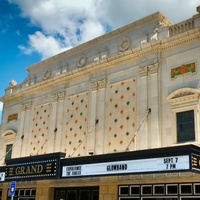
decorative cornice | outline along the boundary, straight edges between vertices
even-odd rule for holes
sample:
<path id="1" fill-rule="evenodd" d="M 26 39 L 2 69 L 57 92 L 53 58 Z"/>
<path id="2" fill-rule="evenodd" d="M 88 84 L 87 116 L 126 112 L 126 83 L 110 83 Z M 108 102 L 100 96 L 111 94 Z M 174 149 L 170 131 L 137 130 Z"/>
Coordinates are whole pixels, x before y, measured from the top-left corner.
<path id="1" fill-rule="evenodd" d="M 31 95 L 38 92 L 39 91 L 43 91 L 47 89 L 56 85 L 62 84 L 73 79 L 90 73 L 96 71 L 107 69 L 114 67 L 115 67 L 123 62 L 125 64 L 141 58 L 143 56 L 145 56 L 151 53 L 155 53 L 161 51 L 170 50 L 168 49 L 173 48 L 193 42 L 200 39 L 200 28 L 196 28 L 187 32 L 187 34 L 185 33 L 168 38 L 164 40 L 160 40 L 152 42 L 153 43 L 142 48 L 138 47 L 133 49 L 128 49 L 125 55 L 124 53 L 122 57 L 116 59 L 116 57 L 114 56 L 109 57 L 105 60 L 101 62 L 99 62 L 99 65 L 88 64 L 84 66 L 81 72 L 77 69 L 75 69 L 59 76 L 56 76 L 43 81 L 39 83 L 34 84 L 24 88 L 19 88 L 16 93 L 14 91 L 17 86 L 13 87 L 13 93 L 0 98 L 0 101 L 4 102 L 8 101 L 7 102 L 22 98 L 23 98 L 25 94 L 26 96 Z M 146 70 L 140 68 L 139 70 L 141 77 L 146 76 Z"/>
<path id="2" fill-rule="evenodd" d="M 17 135 L 17 133 L 12 130 L 7 130 L 2 134 L 2 138 L 5 140 L 15 139 L 15 138 Z"/>
<path id="3" fill-rule="evenodd" d="M 175 105 L 189 102 L 196 101 L 199 99 L 200 94 L 200 90 L 191 88 L 184 88 L 180 89 L 170 94 L 167 98 L 167 99 L 170 103 L 171 105 Z"/>
<path id="4" fill-rule="evenodd" d="M 193 42 L 200 39 L 200 29 L 198 26 L 198 28 L 190 30 L 186 32 L 181 33 L 177 35 L 173 36 L 170 37 L 165 40 L 162 41 L 161 47 L 161 51 L 163 51 L 178 47 L 179 46 L 185 45 L 185 44 Z M 192 32 L 191 33 L 191 34 L 188 33 Z"/>

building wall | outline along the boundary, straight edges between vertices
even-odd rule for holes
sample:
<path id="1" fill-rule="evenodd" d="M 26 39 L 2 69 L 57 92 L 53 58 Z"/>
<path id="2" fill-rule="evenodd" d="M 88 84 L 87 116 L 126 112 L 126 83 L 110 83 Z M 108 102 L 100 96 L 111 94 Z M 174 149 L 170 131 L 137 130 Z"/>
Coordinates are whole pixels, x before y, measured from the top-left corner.
<path id="1" fill-rule="evenodd" d="M 12 85 L 6 89 L 6 95 L 0 99 L 4 102 L 4 111 L 1 131 L 2 137 L 0 141 L 3 147 L 0 151 L 0 155 L 5 155 L 5 145 L 11 143 L 15 144 L 12 154 L 12 158 L 56 152 L 65 152 L 68 157 L 89 155 L 89 151 L 98 154 L 121 152 L 128 150 L 148 149 L 176 145 L 176 124 L 173 119 L 178 109 L 187 110 L 191 106 L 195 109 L 196 131 L 195 145 L 199 143 L 199 125 L 198 121 L 199 115 L 198 111 L 199 105 L 197 97 L 196 103 L 191 100 L 185 100 L 174 105 L 170 103 L 168 98 L 170 94 L 183 88 L 199 88 L 199 31 L 199 14 L 192 18 L 194 23 L 191 29 L 169 37 L 169 29 L 172 23 L 160 13 L 156 13 L 138 21 L 107 34 L 73 49 L 53 57 L 27 68 L 29 75 L 22 84 Z M 175 77 L 171 77 L 172 69 L 193 62 L 196 68 L 194 73 L 184 73 Z M 13 133 L 9 136 L 5 134 L 9 130 Z M 3 158 L 0 162 L 4 163 Z M 147 112 L 151 109 L 151 113 Z"/>

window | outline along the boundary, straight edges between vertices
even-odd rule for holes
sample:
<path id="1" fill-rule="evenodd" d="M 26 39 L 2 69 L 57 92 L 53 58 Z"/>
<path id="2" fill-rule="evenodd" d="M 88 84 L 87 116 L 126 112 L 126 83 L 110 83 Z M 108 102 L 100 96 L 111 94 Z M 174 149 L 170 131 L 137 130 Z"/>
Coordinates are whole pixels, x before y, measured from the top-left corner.
<path id="1" fill-rule="evenodd" d="M 165 185 L 154 185 L 153 190 L 154 188 L 154 195 L 164 195 L 165 193 Z"/>
<path id="2" fill-rule="evenodd" d="M 12 153 L 13 145 L 15 141 L 17 134 L 18 133 L 16 133 L 12 130 L 9 130 L 5 131 L 2 135 L 2 136 L 4 140 L 4 144 L 5 160 L 11 159 L 12 157 Z"/>
<path id="3" fill-rule="evenodd" d="M 177 195 L 178 193 L 178 185 L 176 184 L 170 184 L 166 185 L 166 194 L 169 195 Z"/>
<path id="4" fill-rule="evenodd" d="M 180 184 L 180 194 L 187 195 L 192 195 L 192 184 Z"/>
<path id="5" fill-rule="evenodd" d="M 151 195 L 152 193 L 152 185 L 142 185 L 141 187 L 142 191 L 142 195 L 148 195 L 146 194 Z"/>
<path id="6" fill-rule="evenodd" d="M 195 134 L 194 117 L 194 110 L 189 110 L 191 111 L 179 112 L 181 113 L 176 113 L 177 121 L 177 141 L 178 143 L 185 142 L 194 141 L 195 139 Z"/>
<path id="7" fill-rule="evenodd" d="M 175 143 L 192 142 L 194 143 L 199 140 L 197 132 L 198 134 L 199 130 L 199 127 L 196 122 L 198 122 L 199 116 L 198 108 L 199 104 L 200 91 L 198 89 L 190 88 L 183 88 L 178 90 L 177 90 L 170 94 L 167 98 L 168 102 L 171 104 L 172 116 L 171 120 L 172 118 L 171 124 L 172 122 L 173 143 Z"/>
<path id="8" fill-rule="evenodd" d="M 129 187 L 127 186 L 120 186 L 119 189 L 119 194 L 122 195 L 128 195 L 129 193 Z"/>
<path id="9" fill-rule="evenodd" d="M 35 200 L 36 198 L 35 199 L 36 194 L 36 190 L 35 188 L 31 189 L 32 188 L 25 188 L 27 189 L 21 188 L 23 189 L 16 189 L 14 197 L 14 200 L 16 199 L 21 200 Z M 9 189 L 8 192 L 8 198 L 6 199 L 11 200 L 11 197 L 9 193 Z"/>
<path id="10" fill-rule="evenodd" d="M 6 153 L 5 160 L 11 159 L 12 155 L 12 150 L 13 144 L 7 144 L 6 147 Z"/>

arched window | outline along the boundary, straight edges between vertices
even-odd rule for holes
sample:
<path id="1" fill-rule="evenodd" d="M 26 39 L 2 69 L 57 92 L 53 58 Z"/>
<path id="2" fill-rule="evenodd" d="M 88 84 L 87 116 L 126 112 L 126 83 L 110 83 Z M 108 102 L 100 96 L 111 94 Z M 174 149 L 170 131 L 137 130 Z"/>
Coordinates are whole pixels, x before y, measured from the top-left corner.
<path id="1" fill-rule="evenodd" d="M 13 158 L 12 157 L 12 151 L 13 145 L 15 141 L 16 137 L 17 134 L 12 130 L 9 130 L 5 131 L 2 135 L 2 136 L 4 140 L 4 150 L 5 160 Z"/>
<path id="2" fill-rule="evenodd" d="M 167 99 L 171 104 L 172 107 L 173 125 L 174 141 L 175 143 L 192 142 L 198 141 L 198 137 L 199 139 L 197 128 L 198 130 L 198 126 L 197 124 L 199 115 L 198 113 L 200 90 L 191 88 L 183 88 L 178 90 L 177 90 L 169 95 Z"/>

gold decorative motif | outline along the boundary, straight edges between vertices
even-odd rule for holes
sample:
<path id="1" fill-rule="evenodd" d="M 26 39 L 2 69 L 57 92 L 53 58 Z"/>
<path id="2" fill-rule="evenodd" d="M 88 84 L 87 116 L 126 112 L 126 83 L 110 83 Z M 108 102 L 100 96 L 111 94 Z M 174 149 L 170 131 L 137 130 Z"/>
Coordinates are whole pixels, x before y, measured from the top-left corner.
<path id="1" fill-rule="evenodd" d="M 7 122 L 14 121 L 12 120 L 17 120 L 18 118 L 18 113 L 14 114 L 12 114 L 8 116 Z"/>
<path id="2" fill-rule="evenodd" d="M 171 69 L 171 78 L 176 78 L 177 76 L 189 73 L 194 74 L 196 72 L 195 63 L 196 62 L 191 62 L 193 63 L 183 64 L 182 65 Z"/>

